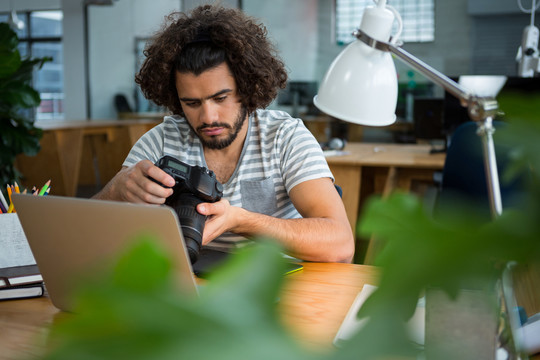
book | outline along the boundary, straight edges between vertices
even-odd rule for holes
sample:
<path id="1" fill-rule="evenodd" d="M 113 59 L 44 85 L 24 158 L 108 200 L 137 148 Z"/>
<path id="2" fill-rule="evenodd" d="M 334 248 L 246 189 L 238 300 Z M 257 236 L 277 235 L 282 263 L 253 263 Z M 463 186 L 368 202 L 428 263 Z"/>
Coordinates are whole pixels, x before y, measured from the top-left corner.
<path id="1" fill-rule="evenodd" d="M 2 214 L 0 217 L 0 250 L 0 300 L 16 299 L 23 298 L 38 297 L 44 295 L 44 282 L 27 241 L 19 221 L 17 214 Z"/>
<path id="2" fill-rule="evenodd" d="M 43 282 L 43 279 L 37 266 L 38 265 L 32 264 L 34 265 L 17 266 L 4 268 L 0 268 L 0 289 L 24 285 L 31 284 L 38 284 Z"/>
<path id="3" fill-rule="evenodd" d="M 15 286 L 9 287 L 5 287 L 0 289 L 0 301 L 3 300 L 19 299 L 28 298 L 39 297 L 44 294 L 44 289 L 43 282 L 39 283 L 35 283 Z"/>

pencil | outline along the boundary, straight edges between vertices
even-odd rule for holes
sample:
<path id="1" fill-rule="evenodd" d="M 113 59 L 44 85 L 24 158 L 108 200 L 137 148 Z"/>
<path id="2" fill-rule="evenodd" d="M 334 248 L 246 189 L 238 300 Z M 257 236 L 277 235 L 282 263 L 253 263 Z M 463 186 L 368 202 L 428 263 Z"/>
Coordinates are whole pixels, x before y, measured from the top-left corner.
<path id="1" fill-rule="evenodd" d="M 8 192 L 9 202 L 10 206 L 11 204 L 11 186 L 7 185 L 6 186 Z"/>
<path id="2" fill-rule="evenodd" d="M 1 203 L 4 210 L 4 212 L 6 212 L 9 206 L 7 203 L 2 191 L 0 189 L 0 203 Z"/>
<path id="3" fill-rule="evenodd" d="M 20 193 L 19 185 L 18 185 L 16 181 L 14 184 L 14 189 L 15 193 Z"/>
<path id="4" fill-rule="evenodd" d="M 48 180 L 40 191 L 38 195 L 41 196 L 43 196 L 45 193 L 50 184 L 51 180 Z"/>

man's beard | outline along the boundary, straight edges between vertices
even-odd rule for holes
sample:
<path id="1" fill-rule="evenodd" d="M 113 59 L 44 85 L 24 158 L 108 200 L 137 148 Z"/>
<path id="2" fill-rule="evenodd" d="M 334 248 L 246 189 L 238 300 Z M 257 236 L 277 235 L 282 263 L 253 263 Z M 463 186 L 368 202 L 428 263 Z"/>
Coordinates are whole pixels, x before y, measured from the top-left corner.
<path id="1" fill-rule="evenodd" d="M 218 150 L 223 149 L 229 146 L 237 137 L 246 119 L 247 115 L 247 110 L 243 105 L 239 112 L 235 122 L 232 127 L 230 124 L 215 122 L 211 124 L 204 124 L 198 127 L 196 131 L 203 146 L 209 149 Z M 219 139 L 216 137 L 212 137 L 208 140 L 199 135 L 201 130 L 211 127 L 221 127 L 232 130 L 227 138 L 223 139 Z"/>

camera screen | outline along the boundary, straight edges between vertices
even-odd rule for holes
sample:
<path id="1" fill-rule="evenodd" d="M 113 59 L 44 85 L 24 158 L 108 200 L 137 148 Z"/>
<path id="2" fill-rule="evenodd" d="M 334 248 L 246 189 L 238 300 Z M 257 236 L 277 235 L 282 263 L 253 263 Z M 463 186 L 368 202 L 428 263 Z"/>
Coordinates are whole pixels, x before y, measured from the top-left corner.
<path id="1" fill-rule="evenodd" d="M 169 159 L 167 166 L 168 166 L 174 169 L 182 172 L 183 173 L 187 173 L 187 167 L 181 164 L 174 161 L 170 161 Z"/>

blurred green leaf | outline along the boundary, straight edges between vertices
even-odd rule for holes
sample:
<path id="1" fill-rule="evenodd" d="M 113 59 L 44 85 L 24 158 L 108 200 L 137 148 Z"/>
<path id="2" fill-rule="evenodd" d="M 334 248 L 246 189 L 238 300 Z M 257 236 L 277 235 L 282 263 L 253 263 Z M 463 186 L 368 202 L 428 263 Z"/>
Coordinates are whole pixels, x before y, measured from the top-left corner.
<path id="1" fill-rule="evenodd" d="M 34 127 L 34 119 L 27 119 L 28 113 L 25 109 L 35 108 L 39 106 L 41 101 L 39 93 L 32 86 L 32 77 L 34 69 L 42 67 L 45 62 L 53 60 L 49 57 L 26 59 L 22 59 L 17 48 L 18 41 L 17 34 L 11 29 L 7 23 L 0 23 L 0 160 L 0 180 L 3 185 L 19 181 L 20 174 L 14 166 L 16 156 L 22 153 L 29 155 L 35 155 L 40 149 L 39 141 L 42 135 L 42 131 Z"/>
<path id="2" fill-rule="evenodd" d="M 146 359 L 212 358 L 221 359 L 317 359 L 317 355 L 303 350 L 291 340 L 279 323 L 275 308 L 283 275 L 283 260 L 278 247 L 265 242 L 241 252 L 225 265 L 219 273 L 202 286 L 199 299 L 179 292 L 172 282 L 171 269 L 166 253 L 157 247 L 155 239 L 145 237 L 119 261 L 112 275 L 106 276 L 96 285 L 85 290 L 81 295 L 77 312 L 64 322 L 57 324 L 53 330 L 54 343 L 60 343 L 59 347 L 48 355 L 45 359 L 111 359 L 115 358 Z"/>
<path id="3" fill-rule="evenodd" d="M 2 50 L 0 53 L 0 63 L 3 65 L 0 68 L 0 78 L 5 78 L 10 75 L 16 72 L 19 68 L 21 64 L 21 58 L 18 50 L 13 52 L 9 51 Z"/>

